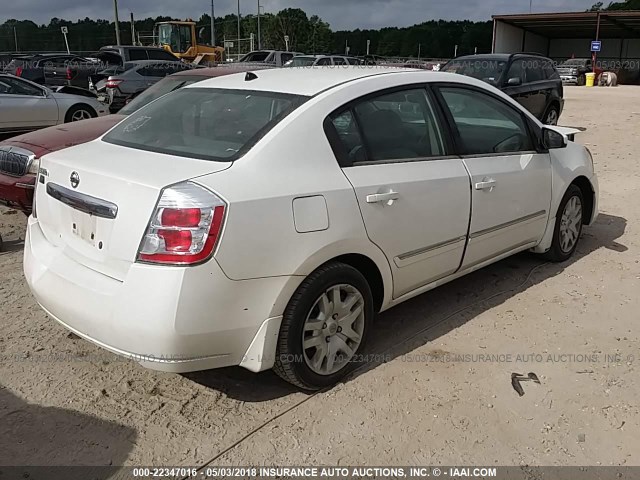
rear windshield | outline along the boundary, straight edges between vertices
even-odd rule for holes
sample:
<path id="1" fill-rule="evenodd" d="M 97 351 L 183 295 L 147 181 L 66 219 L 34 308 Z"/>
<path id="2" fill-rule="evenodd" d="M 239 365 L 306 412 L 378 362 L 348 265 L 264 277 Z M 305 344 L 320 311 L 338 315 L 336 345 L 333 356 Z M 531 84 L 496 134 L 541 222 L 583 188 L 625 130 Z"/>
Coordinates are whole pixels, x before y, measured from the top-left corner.
<path id="1" fill-rule="evenodd" d="M 502 60 L 486 59 L 462 59 L 453 60 L 446 64 L 442 70 L 451 73 L 456 73 L 482 80 L 490 83 L 498 81 L 505 69 L 507 62 Z"/>
<path id="2" fill-rule="evenodd" d="M 269 92 L 204 88 L 193 87 L 179 90 L 163 97 L 132 114 L 102 138 L 105 142 L 137 149 L 186 157 L 217 161 L 233 161 L 241 156 L 282 119 L 305 101 L 306 97 Z"/>
<path id="3" fill-rule="evenodd" d="M 152 101 L 157 99 L 166 94 L 183 87 L 210 78 L 206 76 L 179 75 L 181 76 L 170 76 L 163 79 L 146 90 L 138 96 L 117 113 L 121 115 L 128 115 L 138 110 Z"/>
<path id="4" fill-rule="evenodd" d="M 246 56 L 240 59 L 240 62 L 262 62 L 267 60 L 271 53 L 271 52 L 266 51 L 268 52 L 255 52 L 247 54 Z"/>

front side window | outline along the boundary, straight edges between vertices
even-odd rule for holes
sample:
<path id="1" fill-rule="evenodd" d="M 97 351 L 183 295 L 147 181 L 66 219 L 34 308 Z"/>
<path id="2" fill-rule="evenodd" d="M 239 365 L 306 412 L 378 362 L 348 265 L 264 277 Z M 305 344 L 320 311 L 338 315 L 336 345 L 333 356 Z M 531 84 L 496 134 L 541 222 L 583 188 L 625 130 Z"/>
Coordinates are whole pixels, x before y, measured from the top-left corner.
<path id="1" fill-rule="evenodd" d="M 441 88 L 440 91 L 455 123 L 466 154 L 495 154 L 526 151 L 534 150 L 529 133 L 522 115 L 515 109 L 487 94 L 473 89 L 453 88 Z"/>
<path id="2" fill-rule="evenodd" d="M 332 64 L 331 62 L 331 58 L 327 57 L 323 57 L 318 60 L 316 64 L 318 66 L 327 66 Z"/>
<path id="3" fill-rule="evenodd" d="M 102 141 L 132 148 L 184 157 L 216 161 L 232 161 L 240 157 L 267 132 L 288 114 L 304 102 L 307 97 L 260 91 L 218 89 L 193 87 L 181 89 L 163 97 L 133 113 L 105 136 Z"/>
<path id="4" fill-rule="evenodd" d="M 333 57 L 334 65 L 347 65 L 347 63 L 345 59 L 341 57 Z"/>
<path id="5" fill-rule="evenodd" d="M 524 60 L 520 59 L 513 62 L 509 68 L 507 76 L 507 81 L 513 81 L 513 79 L 518 79 L 522 85 L 523 84 L 526 83 L 525 70 L 525 64 Z"/>
<path id="6" fill-rule="evenodd" d="M 482 80 L 495 86 L 499 83 L 504 74 L 508 61 L 489 58 L 475 58 L 469 57 L 452 60 L 443 67 L 443 71 L 451 73 L 455 73 L 471 77 Z"/>
<path id="7" fill-rule="evenodd" d="M 348 155 L 346 161 L 350 163 L 366 161 L 373 162 L 381 162 L 397 160 L 413 160 L 446 155 L 442 134 L 438 124 L 430 101 L 424 89 L 412 89 L 371 97 L 356 104 L 351 108 L 331 118 L 341 144 L 341 150 Z"/>

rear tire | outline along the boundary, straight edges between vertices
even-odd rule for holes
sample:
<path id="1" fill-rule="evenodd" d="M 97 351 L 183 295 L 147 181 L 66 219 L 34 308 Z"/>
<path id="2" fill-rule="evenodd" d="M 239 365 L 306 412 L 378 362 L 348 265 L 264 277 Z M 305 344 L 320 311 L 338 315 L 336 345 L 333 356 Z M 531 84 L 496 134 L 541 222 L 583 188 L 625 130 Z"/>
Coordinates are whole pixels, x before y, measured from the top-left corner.
<path id="1" fill-rule="evenodd" d="M 83 104 L 78 104 L 71 107 L 67 112 L 65 116 L 65 123 L 67 123 L 84 120 L 97 117 L 97 113 L 93 108 L 87 105 Z"/>
<path id="2" fill-rule="evenodd" d="M 552 244 L 550 250 L 544 254 L 545 258 L 553 262 L 563 262 L 569 259 L 576 251 L 583 228 L 584 202 L 582 191 L 575 185 L 570 185 L 561 202 L 557 213 Z"/>
<path id="3" fill-rule="evenodd" d="M 303 389 L 313 391 L 334 385 L 357 365 L 371 326 L 374 314 L 373 298 L 370 287 L 363 275 L 353 267 L 339 262 L 331 262 L 316 270 L 303 281 L 292 297 L 284 313 L 277 346 L 274 370 L 284 380 Z"/>

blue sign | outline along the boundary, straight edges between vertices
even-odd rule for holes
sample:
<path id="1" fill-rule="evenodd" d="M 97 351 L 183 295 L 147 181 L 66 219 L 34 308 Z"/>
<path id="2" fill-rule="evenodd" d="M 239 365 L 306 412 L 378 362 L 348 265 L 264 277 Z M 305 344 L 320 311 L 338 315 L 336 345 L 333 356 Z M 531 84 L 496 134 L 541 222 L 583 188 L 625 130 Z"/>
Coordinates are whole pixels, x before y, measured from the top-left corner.
<path id="1" fill-rule="evenodd" d="M 602 42 L 600 41 L 592 41 L 591 44 L 591 52 L 600 52 L 601 50 Z"/>

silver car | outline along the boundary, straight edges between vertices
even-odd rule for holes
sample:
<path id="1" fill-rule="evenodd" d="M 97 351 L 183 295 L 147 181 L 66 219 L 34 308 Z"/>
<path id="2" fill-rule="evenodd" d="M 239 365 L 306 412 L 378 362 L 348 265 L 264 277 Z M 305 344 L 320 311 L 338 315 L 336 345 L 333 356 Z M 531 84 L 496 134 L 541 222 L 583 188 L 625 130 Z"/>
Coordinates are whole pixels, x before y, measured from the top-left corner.
<path id="1" fill-rule="evenodd" d="M 0 134 L 10 134 L 35 130 L 41 128 L 69 122 L 92 118 L 108 114 L 108 108 L 93 97 L 56 92 L 48 88 L 13 75 L 0 73 Z"/>
<path id="2" fill-rule="evenodd" d="M 145 61 L 126 62 L 117 73 L 108 77 L 105 85 L 107 94 L 107 99 L 111 113 L 115 113 L 126 104 L 127 100 L 132 98 L 156 83 L 168 75 L 189 69 L 198 68 L 197 66 L 192 65 L 181 62 L 150 60 Z"/>

